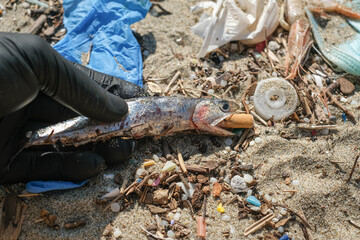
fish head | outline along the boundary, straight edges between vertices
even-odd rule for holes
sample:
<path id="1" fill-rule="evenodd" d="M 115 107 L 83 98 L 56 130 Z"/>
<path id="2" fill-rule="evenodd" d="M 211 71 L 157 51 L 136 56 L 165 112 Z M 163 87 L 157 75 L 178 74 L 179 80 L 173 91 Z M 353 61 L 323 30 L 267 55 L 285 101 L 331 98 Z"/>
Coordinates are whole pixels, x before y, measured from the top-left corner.
<path id="1" fill-rule="evenodd" d="M 240 108 L 237 103 L 225 100 L 215 99 L 206 99 L 199 101 L 196 105 L 195 109 L 192 116 L 192 122 L 195 126 L 195 129 L 211 134 L 216 135 L 223 136 L 227 136 L 234 135 L 233 133 L 218 126 L 221 122 L 231 115 Z"/>

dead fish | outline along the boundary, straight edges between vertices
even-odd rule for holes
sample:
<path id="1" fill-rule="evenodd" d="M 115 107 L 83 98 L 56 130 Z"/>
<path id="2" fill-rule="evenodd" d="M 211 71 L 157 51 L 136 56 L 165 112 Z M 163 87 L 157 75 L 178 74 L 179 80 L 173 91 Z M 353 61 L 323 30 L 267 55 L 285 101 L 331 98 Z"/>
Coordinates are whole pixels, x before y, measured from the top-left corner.
<path id="1" fill-rule="evenodd" d="M 25 145 L 25 148 L 32 146 L 43 145 L 54 145 L 59 143 L 64 146 L 72 145 L 77 146 L 90 142 L 102 140 L 106 140 L 113 137 L 122 137 L 136 139 L 151 136 L 161 136 L 170 135 L 176 132 L 188 130 L 195 130 L 199 132 L 215 135 L 224 136 L 228 136 L 233 135 L 233 133 L 221 127 L 220 123 L 239 109 L 239 105 L 233 102 L 224 100 L 203 98 L 165 97 L 145 97 L 141 98 L 127 100 L 129 112 L 125 119 L 122 121 L 109 124 L 101 123 L 82 116 L 47 127 L 34 132 Z"/>

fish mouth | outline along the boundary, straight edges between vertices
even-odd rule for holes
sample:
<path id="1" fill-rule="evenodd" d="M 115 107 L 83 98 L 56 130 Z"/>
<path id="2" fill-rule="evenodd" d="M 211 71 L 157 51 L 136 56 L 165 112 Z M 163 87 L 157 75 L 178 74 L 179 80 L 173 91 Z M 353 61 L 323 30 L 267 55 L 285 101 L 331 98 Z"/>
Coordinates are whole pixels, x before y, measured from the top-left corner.
<path id="1" fill-rule="evenodd" d="M 253 115 L 249 114 L 229 113 L 220 118 L 217 119 L 211 123 L 210 128 L 220 134 L 226 136 L 233 135 L 235 134 L 226 129 L 250 128 L 252 128 L 254 124 Z"/>

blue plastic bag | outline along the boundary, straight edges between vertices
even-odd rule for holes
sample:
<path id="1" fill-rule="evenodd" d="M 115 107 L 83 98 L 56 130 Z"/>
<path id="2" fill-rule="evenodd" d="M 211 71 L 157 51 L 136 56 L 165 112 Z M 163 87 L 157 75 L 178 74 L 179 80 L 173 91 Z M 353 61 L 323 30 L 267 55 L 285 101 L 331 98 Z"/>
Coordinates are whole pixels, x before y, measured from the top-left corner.
<path id="1" fill-rule="evenodd" d="M 30 193 L 41 193 L 50 191 L 61 190 L 71 189 L 80 187 L 84 185 L 88 180 L 84 181 L 75 183 L 74 182 L 54 181 L 32 181 L 27 183 L 26 186 L 25 190 Z"/>
<path id="2" fill-rule="evenodd" d="M 142 87 L 142 57 L 140 47 L 130 28 L 130 25 L 144 18 L 152 4 L 147 0 L 63 0 L 64 16 L 64 24 L 67 29 L 67 35 L 53 47 L 67 59 L 74 62 L 81 63 L 81 53 L 88 53 L 91 43 L 93 44 L 88 67 L 101 72 L 118 77 L 125 80 L 136 84 Z"/>

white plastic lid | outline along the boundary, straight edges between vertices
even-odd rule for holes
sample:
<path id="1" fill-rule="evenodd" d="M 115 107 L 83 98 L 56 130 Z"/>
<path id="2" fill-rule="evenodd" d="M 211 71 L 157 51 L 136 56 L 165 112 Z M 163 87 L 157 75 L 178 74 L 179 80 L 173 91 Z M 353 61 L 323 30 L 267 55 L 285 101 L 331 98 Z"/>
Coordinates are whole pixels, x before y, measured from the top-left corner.
<path id="1" fill-rule="evenodd" d="M 263 119 L 267 120 L 274 116 L 274 121 L 277 121 L 289 116 L 295 111 L 298 101 L 297 93 L 293 86 L 287 81 L 281 78 L 270 78 L 258 82 L 254 95 L 254 104 L 255 110 Z"/>

